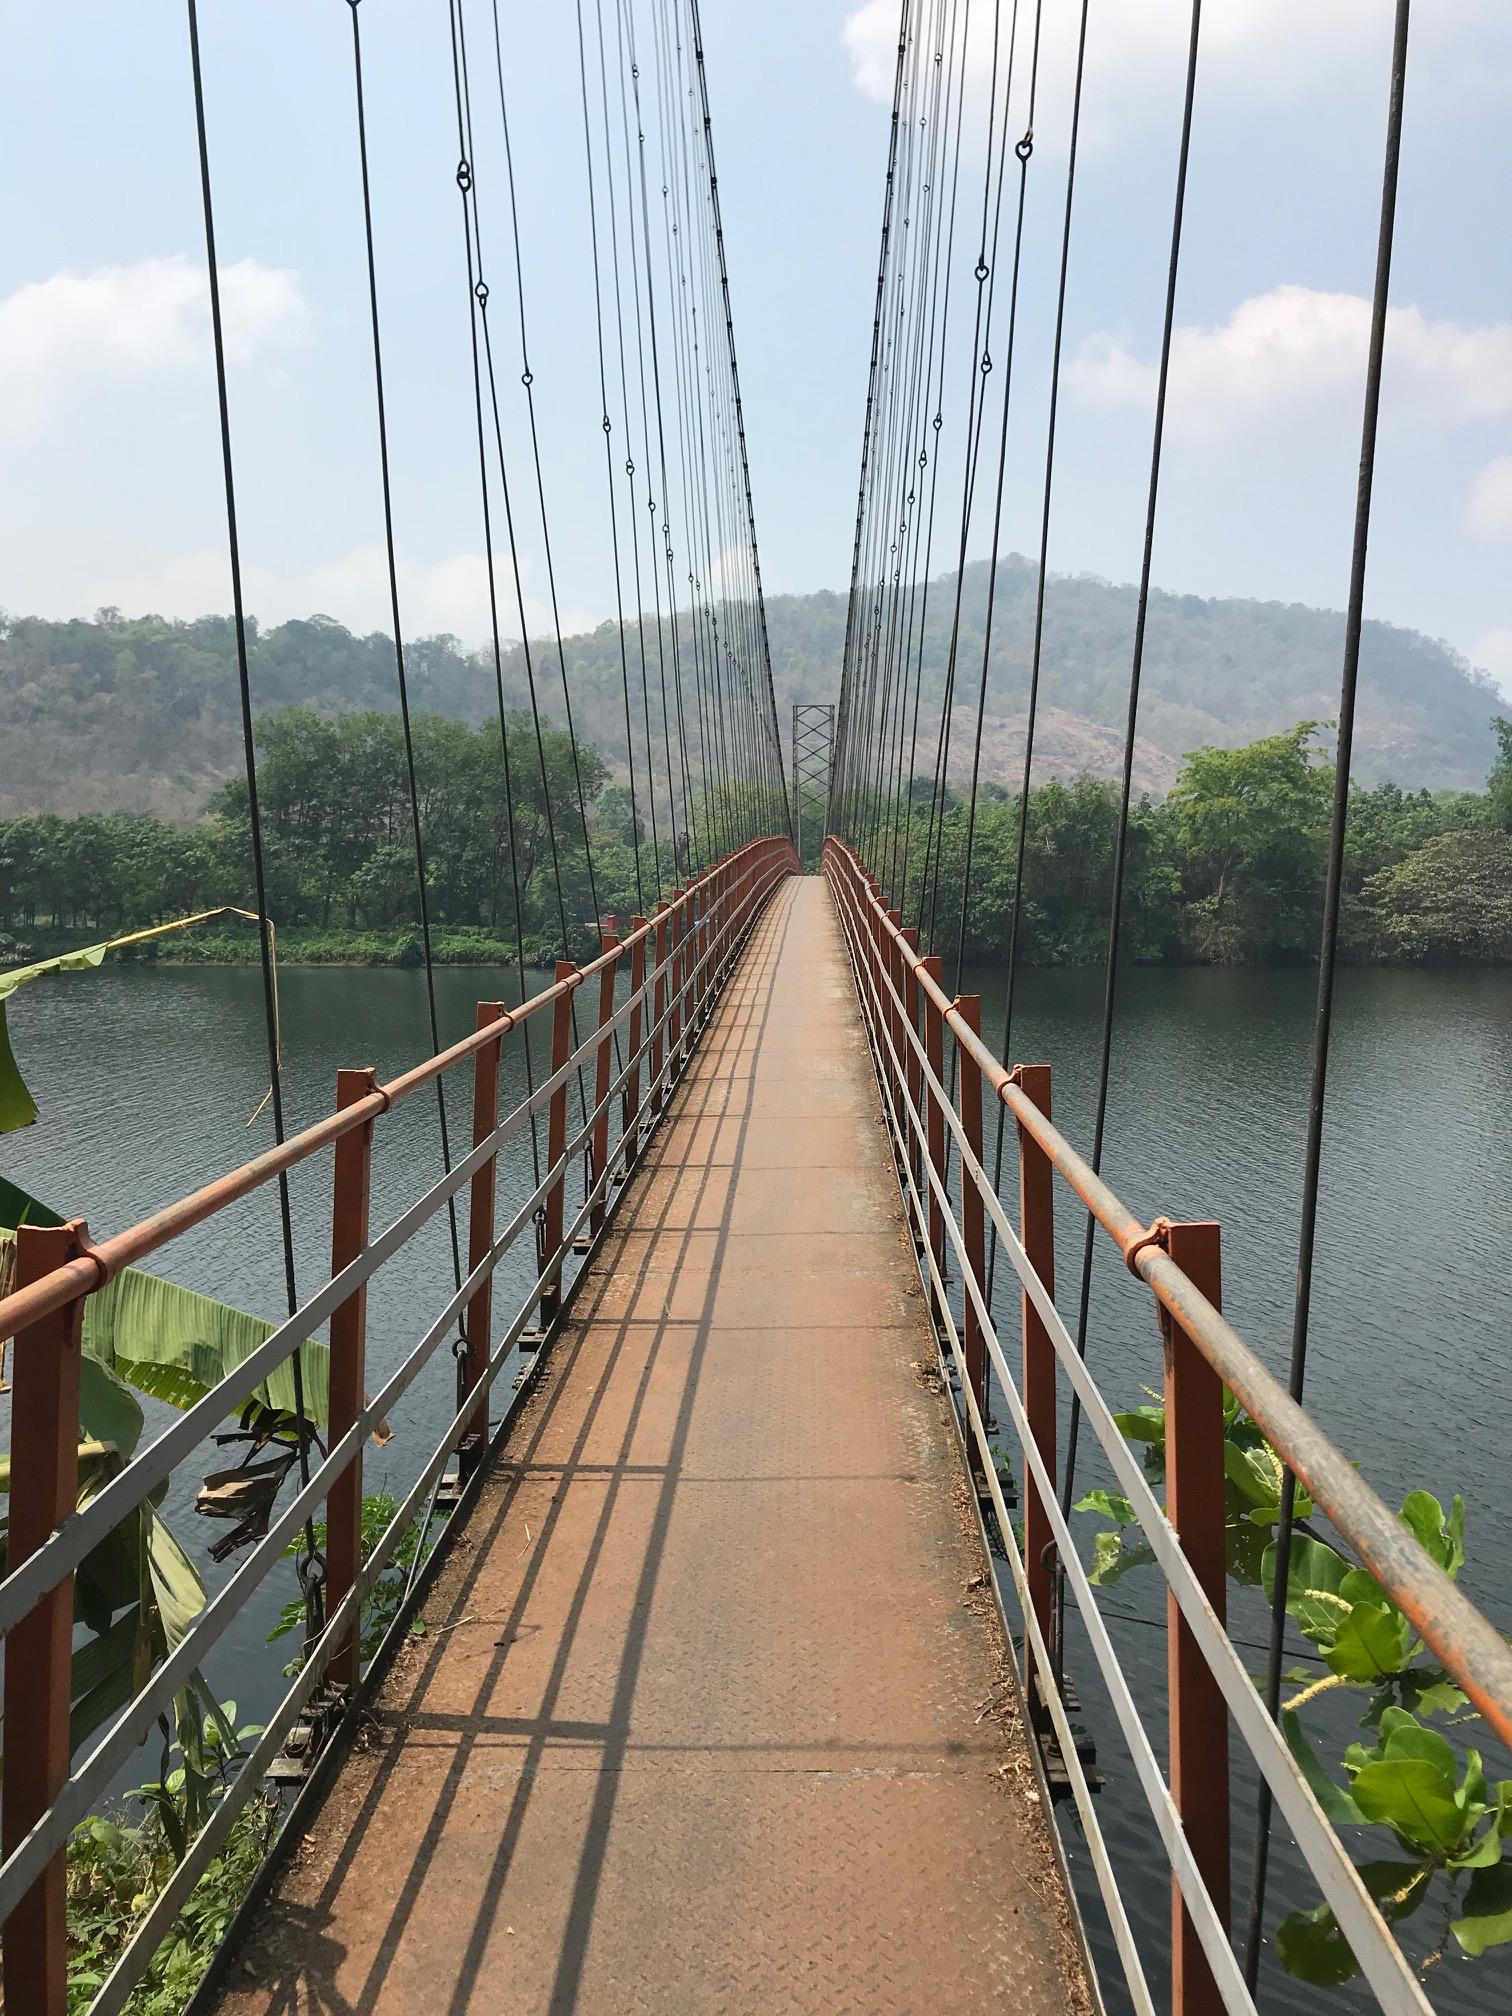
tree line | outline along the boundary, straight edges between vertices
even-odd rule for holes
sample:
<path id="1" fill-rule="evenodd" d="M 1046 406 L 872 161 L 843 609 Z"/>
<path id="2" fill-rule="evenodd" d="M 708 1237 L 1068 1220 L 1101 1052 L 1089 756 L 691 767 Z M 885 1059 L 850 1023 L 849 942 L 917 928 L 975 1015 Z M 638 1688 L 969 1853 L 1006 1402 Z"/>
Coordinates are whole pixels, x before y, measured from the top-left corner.
<path id="1" fill-rule="evenodd" d="M 513 822 L 505 796 L 498 731 L 428 714 L 414 717 L 415 768 L 432 922 L 512 946 L 517 923 L 532 961 L 591 946 L 596 917 L 647 910 L 696 864 L 662 831 L 654 842 L 601 754 L 520 716 L 508 723 Z M 1143 798 L 1132 811 L 1122 946 L 1125 957 L 1148 962 L 1287 963 L 1314 955 L 1330 814 L 1331 773 L 1318 724 L 1305 723 L 1238 748 L 1203 748 L 1185 758 L 1175 786 L 1163 799 Z M 400 723 L 392 714 L 286 707 L 258 722 L 259 786 L 270 912 L 279 927 L 370 936 L 351 956 L 416 957 L 417 890 L 407 771 Z M 1496 720 L 1497 758 L 1484 791 L 1408 791 L 1388 783 L 1351 789 L 1344 911 L 1345 951 L 1357 959 L 1512 959 L 1512 721 Z M 253 905 L 246 785 L 221 786 L 196 824 L 178 827 L 147 813 L 34 814 L 0 822 L 0 926 L 17 942 L 49 927 L 111 935 L 228 903 Z M 1018 953 L 1036 965 L 1091 963 L 1104 956 L 1119 795 L 1110 781 L 1047 782 L 1030 792 Z M 905 916 L 933 918 L 932 943 L 953 952 L 958 935 L 968 812 L 950 797 L 931 840 L 928 782 L 866 823 L 867 852 L 894 895 L 906 879 Z M 1019 828 L 1017 795 L 988 784 L 976 811 L 965 954 L 989 962 L 1008 954 Z M 716 850 L 719 807 L 694 807 L 701 858 Z M 189 938 L 173 944 L 175 957 L 196 955 Z"/>
<path id="2" fill-rule="evenodd" d="M 1237 748 L 1206 747 L 1185 757 L 1176 784 L 1162 800 L 1144 797 L 1131 810 L 1121 942 L 1122 957 L 1149 963 L 1290 964 L 1316 957 L 1332 799 L 1332 767 L 1318 722 L 1305 722 Z M 1360 961 L 1512 959 L 1512 721 L 1493 720 L 1498 755 L 1484 791 L 1407 791 L 1392 783 L 1351 786 L 1345 856 L 1342 945 L 1346 956 Z M 1091 964 L 1105 957 L 1120 802 L 1115 784 L 1084 777 L 1073 783 L 1049 782 L 1030 793 L 1018 952 L 1033 964 Z M 908 859 L 905 916 L 934 916 L 933 943 L 952 952 L 959 936 L 968 811 L 953 800 L 939 820 L 930 861 L 928 782 L 916 785 L 913 804 L 893 808 L 878 842 L 882 867 Z M 977 809 L 965 918 L 965 955 L 990 962 L 1009 955 L 1019 824 L 1018 796 L 989 787 Z"/>

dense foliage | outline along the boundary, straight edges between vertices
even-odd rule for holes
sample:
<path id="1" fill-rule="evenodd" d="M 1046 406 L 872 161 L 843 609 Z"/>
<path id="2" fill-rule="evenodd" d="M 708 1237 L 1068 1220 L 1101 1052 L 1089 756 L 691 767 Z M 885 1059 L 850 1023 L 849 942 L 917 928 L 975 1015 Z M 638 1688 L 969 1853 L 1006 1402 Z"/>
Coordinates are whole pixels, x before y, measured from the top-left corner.
<path id="1" fill-rule="evenodd" d="M 1142 799 L 1132 814 L 1121 950 L 1133 960 L 1283 964 L 1315 956 L 1331 805 L 1331 773 L 1315 723 L 1305 723 L 1237 749 L 1206 748 L 1189 755 L 1165 800 Z M 1485 793 L 1406 791 L 1391 783 L 1352 789 L 1347 845 L 1345 947 L 1355 959 L 1512 958 L 1512 723 L 1497 721 L 1499 754 Z M 1068 784 L 1054 779 L 1030 793 L 1019 954 L 1033 964 L 1091 964 L 1105 955 L 1119 799 L 1115 784 L 1085 777 Z M 858 816 L 856 836 L 894 901 L 907 866 L 904 915 L 924 917 L 923 941 L 952 952 L 959 936 L 967 809 L 953 800 L 943 819 L 943 839 L 930 843 L 927 781 L 882 829 Z M 977 808 L 966 919 L 967 957 L 995 961 L 1009 952 L 1019 825 L 1018 798 L 991 789 Z"/>
<path id="2" fill-rule="evenodd" d="M 1512 1940 L 1512 1779 L 1489 1780 L 1479 1751 L 1458 1735 L 1479 1716 L 1382 1585 L 1322 1523 L 1310 1496 L 1299 1488 L 1285 1609 L 1308 1649 L 1284 1677 L 1295 1690 L 1281 1705 L 1286 1739 L 1324 1814 L 1352 1848 L 1362 1881 L 1393 1929 L 1428 1904 L 1427 1917 L 1399 1934 L 1425 1974 L 1453 1947 L 1472 1959 Z M 1232 1393 L 1224 1393 L 1225 1532 L 1228 1578 L 1274 1599 L 1283 1467 L 1280 1457 Z M 1358 1973 L 1358 1961 L 1328 1904 L 1288 1913 L 1276 1930 L 1276 1951 L 1289 1974 L 1323 1985 L 1340 1985 Z M 1132 1501 L 1118 1492 L 1090 1491 L 1072 1508 L 1105 1522 L 1093 1539 L 1088 1579 L 1104 1588 L 1155 1559 Z M 1465 1564 L 1465 1507 L 1457 1494 L 1447 1508 L 1429 1491 L 1413 1490 L 1401 1505 L 1399 1520 L 1451 1580 Z M 1156 1403 L 1114 1416 L 1123 1437 L 1140 1450 L 1149 1484 L 1158 1488 L 1165 1478 L 1166 1409 Z M 1320 1745 L 1343 1753 L 1331 1771 L 1318 1753 Z M 1344 1728 L 1367 1732 L 1341 1745 Z M 1440 1718 L 1458 1741 L 1430 1725 Z"/>
<path id="3" fill-rule="evenodd" d="M 629 916 L 655 900 L 657 865 L 649 840 L 600 754 L 578 751 L 592 853 L 591 886 L 569 738 L 558 730 L 544 735 L 550 813 L 528 716 L 512 721 L 513 855 L 497 733 L 430 715 L 415 718 L 417 772 L 437 956 L 458 963 L 505 963 L 513 956 L 516 876 L 527 958 L 551 957 L 566 939 L 581 953 L 597 915 Z M 1330 767 L 1314 723 L 1237 748 L 1204 748 L 1188 756 L 1164 800 L 1142 799 L 1133 814 L 1122 949 L 1133 960 L 1282 964 L 1314 953 L 1330 810 Z M 261 721 L 259 777 L 271 906 L 286 958 L 418 962 L 417 888 L 402 739 L 396 717 L 371 711 L 330 717 L 290 707 Z M 1497 759 L 1484 792 L 1404 790 L 1391 783 L 1353 787 L 1348 840 L 1344 948 L 1357 960 L 1512 958 L 1512 722 L 1496 721 Z M 0 927 L 36 952 L 48 949 L 49 927 L 120 932 L 251 896 L 245 786 L 238 780 L 221 787 L 201 824 L 181 830 L 146 814 L 33 815 L 0 822 Z M 1104 955 L 1119 798 L 1110 781 L 1048 781 L 1031 793 L 1019 951 L 1032 964 L 1093 963 Z M 944 816 L 936 898 L 922 887 L 929 832 L 926 784 L 888 825 L 858 835 L 894 895 L 907 859 L 907 915 L 916 915 L 923 892 L 927 940 L 950 952 L 958 934 L 966 809 L 953 797 Z M 1018 831 L 1018 800 L 990 786 L 978 808 L 966 921 L 968 957 L 999 960 L 1009 949 Z M 223 926 L 143 949 L 153 956 L 235 961 L 254 954 L 251 927 Z M 679 879 L 664 838 L 662 886 Z"/>
<path id="4" fill-rule="evenodd" d="M 656 898 L 655 865 L 643 836 L 640 888 L 627 790 L 609 783 L 606 765 L 593 750 L 579 747 L 576 773 L 571 742 L 563 730 L 544 732 L 545 778 L 529 717 L 517 716 L 508 725 L 514 825 L 508 818 L 499 733 L 428 714 L 414 717 L 416 771 L 432 922 L 483 928 L 493 949 L 513 946 L 516 880 L 526 933 L 555 950 L 565 914 L 570 937 L 601 913 L 630 914 Z M 276 924 L 384 934 L 382 949 L 404 956 L 419 913 L 415 855 L 402 734 L 398 717 L 373 711 L 326 717 L 309 708 L 286 708 L 259 722 L 259 789 L 270 911 Z M 0 919 L 12 934 L 44 922 L 97 931 L 122 931 L 231 902 L 251 905 L 251 854 L 245 783 L 238 778 L 220 787 L 200 824 L 178 829 L 147 813 L 27 816 L 0 823 Z M 256 934 L 220 928 L 218 949 L 247 951 Z M 577 793 L 579 775 L 588 810 L 592 852 L 592 884 Z"/>
<path id="5" fill-rule="evenodd" d="M 187 622 L 101 609 L 92 621 L 0 616 L 0 813 L 150 811 L 184 821 L 240 766 L 233 626 L 219 615 Z M 1156 791 L 1168 789 L 1184 750 L 1256 739 L 1326 709 L 1337 686 L 1343 616 L 1295 605 L 1155 593 L 1149 611 L 1136 783 Z M 1365 625 L 1355 767 L 1367 782 L 1403 774 L 1438 788 L 1477 784 L 1488 762 L 1489 689 L 1451 649 L 1408 630 L 1369 622 Z M 1047 776 L 1112 775 L 1117 767 L 1134 613 L 1134 589 L 1082 576 L 1048 584 L 1038 759 Z M 252 630 L 251 679 L 259 712 L 300 704 L 324 714 L 396 708 L 393 645 L 381 632 L 363 636 L 319 615 Z M 1036 580 L 1031 564 L 1009 555 L 999 564 L 983 744 L 986 777 L 1006 783 L 1019 773 Z M 785 738 L 792 703 L 833 696 L 846 628 L 847 596 L 823 592 L 767 597 L 775 693 Z M 564 640 L 577 730 L 622 773 L 625 747 L 620 632 L 612 621 Z M 476 726 L 493 717 L 496 701 L 492 658 L 442 636 L 406 640 L 406 671 L 415 707 Z M 653 743 L 662 747 L 662 673 L 676 737 L 676 700 L 670 625 L 653 611 L 625 623 L 625 654 L 638 700 L 644 658 Z M 949 575 L 919 593 L 924 720 L 937 719 L 956 595 Z M 989 568 L 981 561 L 966 568 L 960 604 L 959 664 L 980 663 Z M 555 642 L 533 646 L 532 668 L 543 708 L 556 723 L 566 719 Z M 510 643 L 502 661 L 509 705 L 526 704 L 524 652 Z M 694 705 L 690 618 L 678 612 L 688 706 Z M 972 724 L 958 722 L 955 765 L 967 760 Z M 644 775 L 644 729 L 637 728 L 637 764 Z"/>

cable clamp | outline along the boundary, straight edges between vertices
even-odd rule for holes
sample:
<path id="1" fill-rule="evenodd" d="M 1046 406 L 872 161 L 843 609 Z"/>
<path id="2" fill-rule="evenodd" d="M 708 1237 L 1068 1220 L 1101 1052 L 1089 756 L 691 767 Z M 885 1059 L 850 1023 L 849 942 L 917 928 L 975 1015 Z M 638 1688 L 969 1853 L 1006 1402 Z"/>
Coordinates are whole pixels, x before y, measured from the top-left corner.
<path id="1" fill-rule="evenodd" d="M 114 1272 L 106 1258 L 91 1238 L 86 1221 L 82 1218 L 67 1221 L 66 1227 L 75 1251 L 74 1257 L 89 1261 L 95 1269 L 97 1278 L 92 1288 L 84 1293 L 92 1293 L 105 1286 L 113 1278 Z"/>
<path id="2" fill-rule="evenodd" d="M 1129 1235 L 1122 1245 L 1123 1257 L 1128 1270 L 1138 1278 L 1139 1272 L 1138 1261 L 1141 1254 L 1147 1247 L 1155 1246 L 1167 1251 L 1172 1221 L 1164 1216 L 1155 1218 L 1147 1228 L 1138 1229 Z"/>

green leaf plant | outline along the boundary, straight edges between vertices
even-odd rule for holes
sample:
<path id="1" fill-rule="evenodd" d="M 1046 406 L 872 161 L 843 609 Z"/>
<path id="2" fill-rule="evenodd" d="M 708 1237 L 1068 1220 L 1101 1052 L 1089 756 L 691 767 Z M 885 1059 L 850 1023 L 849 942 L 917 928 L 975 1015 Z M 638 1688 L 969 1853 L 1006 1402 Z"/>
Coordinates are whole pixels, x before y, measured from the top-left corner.
<path id="1" fill-rule="evenodd" d="M 1512 1859 L 1504 1859 L 1504 1845 L 1512 1836 L 1512 1779 L 1489 1785 L 1477 1751 L 1460 1752 L 1429 1722 L 1435 1715 L 1467 1721 L 1468 1700 L 1376 1578 L 1314 1525 L 1316 1507 L 1299 1487 L 1286 1596 L 1286 1612 L 1313 1649 L 1320 1671 L 1296 1670 L 1287 1677 L 1303 1685 L 1282 1705 L 1286 1739 L 1325 1816 L 1340 1832 L 1360 1831 L 1369 1849 L 1356 1866 L 1388 1925 L 1398 1925 L 1432 1898 L 1440 1912 L 1438 1935 L 1422 1966 L 1434 1966 L 1451 1944 L 1471 1958 L 1512 1940 Z M 1231 1579 L 1260 1587 L 1273 1601 L 1283 1464 L 1263 1434 L 1229 1393 L 1224 1416 L 1227 1558 Z M 1346 1982 L 1358 1971 L 1355 1957 L 1327 1904 L 1289 1914 L 1276 1930 L 1276 1951 L 1291 1975 L 1323 1986 Z M 1093 1539 L 1089 1579 L 1103 1588 L 1152 1558 L 1126 1496 L 1100 1489 L 1087 1492 L 1073 1509 L 1103 1520 Z M 1458 1494 L 1447 1508 L 1428 1491 L 1415 1489 L 1404 1499 L 1398 1517 L 1452 1580 L 1465 1563 L 1465 1507 Z M 1302 1719 L 1325 1695 L 1350 1691 L 1365 1695 L 1361 1726 L 1376 1735 L 1374 1745 L 1350 1742 L 1335 1773 L 1321 1763 Z M 1113 1417 L 1127 1440 L 1141 1449 L 1146 1474 L 1158 1486 L 1165 1474 L 1165 1410 L 1156 1401 Z"/>

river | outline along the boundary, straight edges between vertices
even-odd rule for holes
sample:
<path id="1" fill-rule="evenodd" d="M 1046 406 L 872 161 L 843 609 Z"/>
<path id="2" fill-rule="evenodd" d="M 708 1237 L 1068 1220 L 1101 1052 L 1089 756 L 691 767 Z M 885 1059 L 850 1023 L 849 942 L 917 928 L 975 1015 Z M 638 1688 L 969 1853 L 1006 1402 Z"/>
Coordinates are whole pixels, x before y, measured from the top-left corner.
<path id="1" fill-rule="evenodd" d="M 1512 1347 L 1512 973 L 1348 970 L 1340 976 L 1326 1131 L 1307 1399 L 1321 1422 L 1391 1503 L 1416 1486 L 1466 1497 L 1469 1559 L 1462 1580 L 1501 1628 L 1512 1628 Z M 1222 1221 L 1225 1311 L 1272 1367 L 1284 1372 L 1289 1338 L 1313 997 L 1307 973 L 1133 969 L 1122 975 L 1104 1173 L 1135 1213 Z M 86 1216 L 97 1234 L 116 1229 L 240 1160 L 270 1138 L 266 1121 L 245 1125 L 267 1087 L 258 978 L 250 969 L 114 967 L 34 985 L 11 1002 L 12 1040 L 43 1113 L 38 1126 L 0 1145 L 0 1168 L 61 1211 Z M 337 1066 L 372 1064 L 387 1076 L 428 1049 L 423 976 L 398 970 L 288 969 L 281 978 L 290 1127 L 330 1109 Z M 1057 1122 L 1079 1146 L 1090 1142 L 1102 981 L 1090 971 L 1040 971 L 1019 981 L 1013 1058 L 1053 1065 Z M 1071 1634 L 1069 1656 L 1107 1780 L 1100 1809 L 1144 1945 L 1165 1944 L 1168 1903 L 1158 1848 L 1084 1643 Z M 168 1263 L 175 1278 L 272 1317 L 283 1312 L 274 1196 L 265 1191 L 178 1242 Z M 1114 1405 L 1136 1405 L 1160 1379 L 1159 1337 L 1148 1297 L 1099 1239 L 1089 1353 Z M 383 1271 L 369 1301 L 373 1374 L 395 1363 L 451 1284 L 444 1215 L 430 1240 Z M 1117 1645 L 1163 1751 L 1165 1654 L 1161 1587 L 1150 1569 L 1122 1580 L 1106 1601 Z M 419 1094 L 380 1127 L 374 1173 L 374 1226 L 415 1195 L 417 1169 L 440 1168 L 435 1101 Z M 366 1489 L 402 1489 L 450 1415 L 450 1358 L 441 1354 L 407 1396 L 388 1447 L 369 1452 Z M 284 1650 L 261 1644 L 283 1589 L 256 1604 L 209 1663 L 211 1681 L 251 1712 L 270 1703 Z M 1429 1979 L 1437 2007 L 1468 2012 L 1506 2008 L 1512 1977 L 1508 1955 L 1468 1964 L 1451 1948 Z M 293 1176 L 300 1287 L 308 1293 L 326 1264 L 328 1157 Z M 436 975 L 443 1042 L 470 1029 L 476 999 L 516 994 L 507 974 L 445 968 Z M 1080 1225 L 1058 1191 L 1058 1271 L 1065 1310 L 1080 1267 Z M 1317 1901 L 1309 1879 L 1284 1855 L 1272 1887 L 1274 1910 Z M 1235 1908 L 1247 1881 L 1250 1787 L 1236 1772 Z M 1273 2006 L 1340 2009 L 1355 1996 L 1314 1996 L 1268 1971 Z M 168 1517 L 191 1545 L 207 1530 L 189 1511 L 197 1477 L 184 1477 L 168 1499 Z M 1265 1624 L 1259 1596 L 1238 1591 L 1230 1615 L 1235 1635 L 1260 1640 Z M 1003 980 L 977 973 L 988 1039 L 997 1044 Z M 453 1141 L 468 1138 L 467 1074 L 454 1087 Z M 1086 1436 L 1080 1475 L 1088 1486 L 1112 1481 Z M 1107 1974 L 1116 1971 L 1089 1891 L 1088 1916 Z M 527 1154 L 511 1169 L 505 1189 L 522 1196 L 530 1181 Z M 1016 1335 L 1015 1298 L 999 1283 L 1005 1337 Z M 1349 1741 L 1349 1713 L 1321 1724 Z M 1487 1744 L 1493 1779 L 1509 1765 Z"/>

